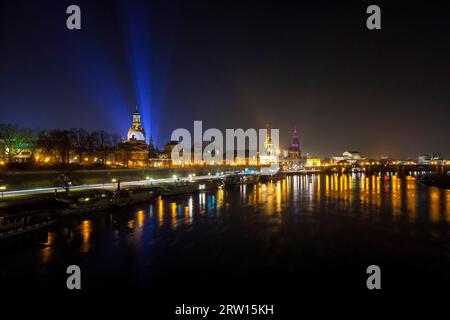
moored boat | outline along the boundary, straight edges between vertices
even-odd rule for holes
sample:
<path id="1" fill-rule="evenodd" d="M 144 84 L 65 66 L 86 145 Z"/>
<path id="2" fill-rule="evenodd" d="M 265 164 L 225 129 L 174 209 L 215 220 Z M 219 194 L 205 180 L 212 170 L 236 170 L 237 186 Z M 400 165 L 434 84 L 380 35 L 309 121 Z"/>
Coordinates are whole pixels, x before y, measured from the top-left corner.
<path id="1" fill-rule="evenodd" d="M 179 184 L 171 185 L 161 186 L 159 190 L 159 194 L 164 197 L 180 195 L 192 193 L 196 191 L 195 186 L 195 184 L 189 183 L 185 184 Z"/>
<path id="2" fill-rule="evenodd" d="M 111 205 L 110 197 L 111 197 L 110 193 L 104 192 L 98 193 L 97 191 L 92 193 L 87 193 L 83 195 L 79 196 L 75 196 L 59 198 L 56 198 L 57 201 L 61 203 L 66 204 L 63 208 L 56 209 L 55 212 L 57 216 L 63 216 L 86 213 L 104 210 L 108 209 Z"/>
<path id="3" fill-rule="evenodd" d="M 21 234 L 39 229 L 44 228 L 52 224 L 57 221 L 54 219 L 50 219 L 48 211 L 41 211 L 37 212 L 31 211 L 32 212 L 13 213 L 15 214 L 5 213 L 0 213 L 0 240 L 13 236 Z"/>
<path id="4" fill-rule="evenodd" d="M 195 191 L 198 192 L 206 192 L 215 191 L 224 186 L 224 182 L 221 180 L 206 180 L 194 184 Z"/>

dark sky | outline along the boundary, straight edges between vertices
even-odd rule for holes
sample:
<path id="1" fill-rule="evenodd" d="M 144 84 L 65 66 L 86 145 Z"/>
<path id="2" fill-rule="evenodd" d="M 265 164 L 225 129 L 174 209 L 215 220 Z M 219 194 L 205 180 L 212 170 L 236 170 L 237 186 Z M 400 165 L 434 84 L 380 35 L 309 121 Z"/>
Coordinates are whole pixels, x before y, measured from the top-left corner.
<path id="1" fill-rule="evenodd" d="M 0 123 L 15 123 L 23 127 L 38 128 L 59 128 L 82 127 L 89 129 L 104 129 L 124 135 L 129 125 L 134 105 L 140 104 L 147 128 L 160 146 L 168 141 L 172 130 L 179 127 L 192 128 L 194 120 L 203 120 L 204 128 L 264 128 L 267 124 L 280 130 L 282 144 L 287 147 L 293 127 L 299 129 L 302 151 L 321 156 L 337 155 L 347 149 L 358 150 L 370 157 L 389 156 L 405 158 L 428 152 L 441 152 L 446 158 L 450 156 L 449 127 L 450 81 L 450 14 L 444 2 L 381 1 L 170 1 L 97 1 L 0 0 Z M 66 6 L 77 3 L 82 9 L 82 31 L 66 30 Z M 382 11 L 382 30 L 370 31 L 365 27 L 366 9 L 369 4 L 378 4 Z"/>

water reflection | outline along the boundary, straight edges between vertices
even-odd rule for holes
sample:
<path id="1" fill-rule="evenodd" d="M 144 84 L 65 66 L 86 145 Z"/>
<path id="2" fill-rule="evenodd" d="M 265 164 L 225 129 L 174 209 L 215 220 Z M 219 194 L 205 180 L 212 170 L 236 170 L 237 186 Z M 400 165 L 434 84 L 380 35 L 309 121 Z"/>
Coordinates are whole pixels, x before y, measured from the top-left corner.
<path id="1" fill-rule="evenodd" d="M 397 222 L 412 224 L 427 224 L 448 223 L 450 219 L 450 191 L 427 187 L 417 183 L 416 178 L 411 176 L 401 177 L 392 174 L 368 176 L 361 174 L 342 175 L 338 174 L 329 175 L 309 175 L 289 176 L 277 181 L 248 185 L 242 185 L 213 192 L 162 199 L 158 198 L 153 202 L 131 210 L 127 208 L 120 212 L 91 215 L 87 218 L 73 217 L 72 222 L 50 230 L 46 235 L 46 240 L 41 240 L 42 248 L 39 253 L 40 262 L 49 263 L 55 253 L 55 245 L 59 240 L 67 243 L 79 241 L 79 252 L 87 253 L 91 250 L 94 240 L 93 236 L 108 230 L 111 240 L 104 243 L 118 243 L 125 234 L 128 243 L 139 246 L 146 241 L 156 241 L 153 230 L 166 230 L 165 232 L 176 233 L 183 229 L 207 222 L 214 227 L 220 221 L 231 217 L 240 218 L 253 214 L 269 217 L 271 226 L 275 227 L 284 223 L 289 215 L 296 217 L 322 215 L 346 215 L 376 223 Z"/>
<path id="2" fill-rule="evenodd" d="M 40 256 L 43 263 L 47 263 L 50 262 L 51 257 L 54 252 L 54 248 L 53 246 L 55 239 L 55 232 L 53 231 L 51 231 L 47 233 L 47 241 L 42 243 L 44 246 L 45 247 L 41 250 L 41 254 Z"/>
<path id="3" fill-rule="evenodd" d="M 448 283 L 449 252 L 448 239 L 448 224 L 450 220 L 450 191 L 420 185 L 414 176 L 398 176 L 394 174 L 368 176 L 358 173 L 348 175 L 337 174 L 288 176 L 280 180 L 264 183 L 234 186 L 212 192 L 156 199 L 150 202 L 104 212 L 70 216 L 60 220 L 49 228 L 15 237 L 2 242 L 2 271 L 16 288 L 16 281 L 24 280 L 23 285 L 32 286 L 42 292 L 66 287 L 60 281 L 67 265 L 76 264 L 87 270 L 94 287 L 107 288 L 112 279 L 113 285 L 120 283 L 120 292 L 136 288 L 149 288 L 158 294 L 167 290 L 189 290 L 218 284 L 212 280 L 212 274 L 221 278 L 220 291 L 225 283 L 234 289 L 243 285 L 240 279 L 253 280 L 251 287 L 264 289 L 269 280 L 275 292 L 282 292 L 281 284 L 289 283 L 305 289 L 305 275 L 311 279 L 311 287 L 325 288 L 335 278 L 322 279 L 332 268 L 344 273 L 343 279 L 348 279 L 363 264 L 374 261 L 394 268 L 393 278 L 414 279 L 421 279 L 423 287 Z M 404 275 L 405 265 L 414 270 Z M 232 282 L 236 276 L 239 282 Z"/>
<path id="4" fill-rule="evenodd" d="M 91 220 L 83 220 L 80 227 L 80 232 L 82 239 L 82 241 L 81 252 L 86 253 L 88 252 L 91 246 L 90 241 L 91 234 L 92 230 L 92 224 Z"/>
<path id="5" fill-rule="evenodd" d="M 392 174 L 367 176 L 363 174 L 355 174 L 347 175 L 334 174 L 330 175 L 289 176 L 281 180 L 272 182 L 238 186 L 236 190 L 219 190 L 214 193 L 203 193 L 185 198 L 167 200 L 159 199 L 149 207 L 149 211 L 157 213 L 157 223 L 159 227 L 168 222 L 174 230 L 179 226 L 185 224 L 192 224 L 198 216 L 217 217 L 225 206 L 231 205 L 232 208 L 243 207 L 263 212 L 268 215 L 282 215 L 286 211 L 298 213 L 313 212 L 341 213 L 369 218 L 376 220 L 382 215 L 409 222 L 418 222 L 418 212 L 421 211 L 421 217 L 433 223 L 449 221 L 449 203 L 450 191 L 426 187 L 418 184 L 416 178 L 411 176 L 401 177 Z M 143 211 L 139 211 L 137 215 L 137 223 L 140 228 L 145 224 L 145 216 Z M 148 218 L 153 219 L 152 213 Z"/>

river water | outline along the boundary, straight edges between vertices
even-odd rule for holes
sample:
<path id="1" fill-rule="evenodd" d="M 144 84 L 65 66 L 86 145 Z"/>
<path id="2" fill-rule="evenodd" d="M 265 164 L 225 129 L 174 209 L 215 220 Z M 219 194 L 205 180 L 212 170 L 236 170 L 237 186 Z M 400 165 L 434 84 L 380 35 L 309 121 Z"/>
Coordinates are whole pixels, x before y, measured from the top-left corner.
<path id="1" fill-rule="evenodd" d="M 57 294 L 66 292 L 66 267 L 77 264 L 81 269 L 83 294 L 135 295 L 143 291 L 150 295 L 167 297 L 189 295 L 215 296 L 228 295 L 308 295 L 312 293 L 357 292 L 366 290 L 367 266 L 374 264 L 381 268 L 383 290 L 394 292 L 433 290 L 449 290 L 450 276 L 450 191 L 423 186 L 412 176 L 400 178 L 394 175 L 368 176 L 355 174 L 351 175 L 325 175 L 291 176 L 279 181 L 262 184 L 236 186 L 215 192 L 161 199 L 127 208 L 66 218 L 47 229 L 1 241 L 0 274 L 2 292 L 10 294 Z"/>

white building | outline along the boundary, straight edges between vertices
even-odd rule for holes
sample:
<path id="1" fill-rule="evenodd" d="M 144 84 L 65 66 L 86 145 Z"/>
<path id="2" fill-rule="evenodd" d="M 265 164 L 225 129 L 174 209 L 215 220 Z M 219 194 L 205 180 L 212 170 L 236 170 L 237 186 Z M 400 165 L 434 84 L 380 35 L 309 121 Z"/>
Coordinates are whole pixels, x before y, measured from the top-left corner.
<path id="1" fill-rule="evenodd" d="M 360 152 L 356 151 L 346 151 L 341 155 L 343 156 L 333 156 L 332 158 L 332 162 L 336 163 L 340 161 L 346 161 L 349 163 L 357 163 L 363 161 L 365 158 L 362 157 Z"/>

